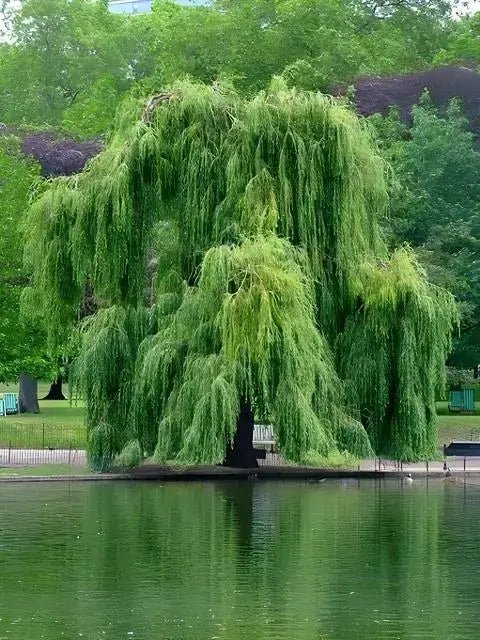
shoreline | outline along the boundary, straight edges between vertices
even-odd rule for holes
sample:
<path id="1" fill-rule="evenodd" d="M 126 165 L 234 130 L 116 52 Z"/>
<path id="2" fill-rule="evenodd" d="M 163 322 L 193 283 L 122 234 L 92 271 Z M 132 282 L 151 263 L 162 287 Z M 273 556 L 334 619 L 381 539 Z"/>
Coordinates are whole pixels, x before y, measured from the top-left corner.
<path id="1" fill-rule="evenodd" d="M 13 475 L 15 467 L 0 467 L 2 469 L 12 469 L 12 475 L 0 475 L 0 483 L 51 482 L 148 481 L 176 481 L 249 480 L 283 480 L 302 479 L 316 481 L 327 479 L 402 479 L 409 473 L 415 478 L 445 478 L 445 472 L 437 470 L 428 471 L 424 470 L 365 470 L 327 469 L 304 467 L 272 467 L 266 466 L 250 469 L 238 469 L 212 466 L 176 467 L 167 467 L 151 465 L 125 471 L 114 471 L 107 473 L 99 473 L 47 475 Z M 480 468 L 463 470 L 451 469 L 451 475 L 456 478 L 480 476 Z"/>

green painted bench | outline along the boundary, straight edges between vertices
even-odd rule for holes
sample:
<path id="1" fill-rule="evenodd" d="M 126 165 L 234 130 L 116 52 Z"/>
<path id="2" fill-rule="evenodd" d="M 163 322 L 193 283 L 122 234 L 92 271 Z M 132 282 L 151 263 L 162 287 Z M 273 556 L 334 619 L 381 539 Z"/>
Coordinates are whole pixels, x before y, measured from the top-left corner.
<path id="1" fill-rule="evenodd" d="M 448 408 L 450 412 L 473 412 L 475 409 L 475 393 L 473 389 L 466 389 L 462 390 L 455 390 L 450 392 L 449 403 Z"/>

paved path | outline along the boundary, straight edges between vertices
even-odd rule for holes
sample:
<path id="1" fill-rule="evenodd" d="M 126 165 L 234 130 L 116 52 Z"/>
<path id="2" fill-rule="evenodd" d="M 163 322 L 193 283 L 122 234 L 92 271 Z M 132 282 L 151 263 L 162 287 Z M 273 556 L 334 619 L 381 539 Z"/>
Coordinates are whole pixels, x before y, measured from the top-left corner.
<path id="1" fill-rule="evenodd" d="M 0 449 L 0 466 L 25 466 L 51 464 L 70 464 L 76 466 L 87 466 L 87 461 L 86 451 L 81 450 L 55 449 L 57 450 L 41 449 Z M 443 473 L 443 461 L 437 461 L 426 463 L 405 464 L 401 465 L 395 462 L 375 459 L 362 461 L 354 471 L 370 473 L 377 471 L 384 473 L 401 473 L 424 474 L 428 473 L 437 474 Z M 464 458 L 448 458 L 447 463 L 452 472 L 460 473 L 464 471 L 464 464 L 466 473 L 480 473 L 480 458 L 467 458 L 464 462 Z M 276 454 L 268 453 L 265 461 L 260 461 L 260 469 L 268 469 L 267 474 L 274 473 L 275 468 L 286 469 L 285 462 Z M 194 469 L 201 470 L 201 466 Z"/>
<path id="2" fill-rule="evenodd" d="M 444 471 L 444 465 L 443 461 L 428 461 L 428 467 L 426 462 L 400 464 L 394 461 L 374 459 L 366 459 L 361 461 L 355 470 L 369 472 L 373 471 L 392 472 L 417 473 L 439 473 Z M 260 466 L 283 466 L 286 464 L 278 454 L 267 453 L 267 457 L 265 461 L 259 461 Z M 464 457 L 448 457 L 447 464 L 451 471 L 459 472 L 464 470 Z M 465 459 L 465 470 L 469 472 L 476 472 L 480 473 L 480 457 L 471 457 Z"/>
<path id="3" fill-rule="evenodd" d="M 43 449 L 0 449 L 0 466 L 11 465 L 19 465 L 24 466 L 50 464 L 69 464 L 79 466 L 87 465 L 86 452 L 82 450 L 54 449 L 55 450 Z"/>
<path id="4" fill-rule="evenodd" d="M 415 463 L 406 463 L 400 464 L 396 462 L 376 459 L 377 460 L 364 460 L 360 463 L 359 470 L 364 471 L 369 471 L 374 470 L 386 472 L 395 472 L 402 471 L 405 473 L 429 473 L 427 472 L 438 473 L 444 471 L 444 465 L 443 461 L 434 461 Z M 451 471 L 460 472 L 466 471 L 471 473 L 476 472 L 480 473 L 480 457 L 471 457 L 467 458 L 459 457 L 449 457 L 446 464 Z"/>

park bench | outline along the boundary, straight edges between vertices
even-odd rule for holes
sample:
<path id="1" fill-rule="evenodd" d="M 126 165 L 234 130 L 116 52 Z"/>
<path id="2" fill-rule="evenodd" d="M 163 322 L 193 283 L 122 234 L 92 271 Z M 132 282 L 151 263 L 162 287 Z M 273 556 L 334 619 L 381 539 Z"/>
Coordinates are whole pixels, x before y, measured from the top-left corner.
<path id="1" fill-rule="evenodd" d="M 453 441 L 448 445 L 444 445 L 443 449 L 444 451 L 444 458 L 451 457 L 463 457 L 464 461 L 464 472 L 466 469 L 466 457 L 480 457 L 480 441 Z M 446 460 L 444 463 L 444 469 L 447 470 Z"/>
<path id="2" fill-rule="evenodd" d="M 444 444 L 444 457 L 480 457 L 480 441 L 452 441 L 448 446 Z"/>
<path id="3" fill-rule="evenodd" d="M 5 409 L 5 415 L 15 414 L 19 413 L 18 395 L 14 393 L 5 393 L 3 398 Z"/>
<path id="4" fill-rule="evenodd" d="M 275 442 L 273 432 L 273 427 L 270 425 L 264 425 L 256 424 L 254 427 L 253 443 L 257 444 L 271 446 L 275 445 Z"/>
<path id="5" fill-rule="evenodd" d="M 253 444 L 262 447 L 260 448 L 254 447 L 256 458 L 266 460 L 267 448 L 268 446 L 272 453 L 275 445 L 273 433 L 273 427 L 270 425 L 262 425 L 254 424 Z"/>
<path id="6" fill-rule="evenodd" d="M 459 413 L 464 412 L 473 412 L 475 408 L 475 394 L 473 389 L 464 389 L 462 390 L 456 390 L 450 391 L 449 403 L 448 408 L 450 412 L 455 412 Z"/>

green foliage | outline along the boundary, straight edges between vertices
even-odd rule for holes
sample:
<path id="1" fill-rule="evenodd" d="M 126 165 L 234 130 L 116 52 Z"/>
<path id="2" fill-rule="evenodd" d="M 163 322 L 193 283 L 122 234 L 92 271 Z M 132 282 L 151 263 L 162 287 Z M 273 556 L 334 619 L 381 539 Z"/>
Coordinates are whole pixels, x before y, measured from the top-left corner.
<path id="1" fill-rule="evenodd" d="M 38 175 L 38 170 L 35 165 L 21 156 L 18 139 L 14 136 L 4 136 L 0 141 L 0 218 L 2 231 L 0 235 L 0 298 L 1 302 L 0 321 L 0 381 L 14 381 L 23 370 L 33 375 L 50 377 L 52 370 L 51 362 L 47 354 L 43 329 L 36 323 L 34 318 L 23 317 L 20 312 L 21 293 L 27 282 L 27 277 L 23 267 L 22 247 L 20 241 L 20 223 L 28 207 L 28 196 L 32 183 Z"/>
<path id="2" fill-rule="evenodd" d="M 351 320 L 340 340 L 343 344 L 342 352 L 347 354 L 341 365 L 346 381 L 350 373 L 356 394 L 355 405 L 362 408 L 362 417 L 374 449 L 387 457 L 410 460 L 415 459 L 419 452 L 432 457 L 436 452 L 435 399 L 445 389 L 444 357 L 450 351 L 449 331 L 456 318 L 450 294 L 427 283 L 426 276 L 409 251 L 401 249 L 393 254 L 389 262 L 365 266 L 365 287 L 363 297 L 363 307 Z"/>
<path id="3" fill-rule="evenodd" d="M 124 448 L 118 456 L 116 456 L 114 464 L 117 466 L 127 468 L 132 468 L 139 465 L 143 458 L 143 454 L 138 440 L 134 440 L 129 442 Z"/>
<path id="4" fill-rule="evenodd" d="M 108 130 L 121 97 L 131 90 L 155 91 L 159 86 L 188 76 L 204 82 L 229 79 L 247 96 L 267 85 L 273 75 L 282 73 L 290 84 L 309 90 L 331 91 L 338 85 L 349 85 L 358 75 L 407 72 L 428 67 L 435 58 L 448 60 L 460 57 L 465 37 L 475 49 L 475 28 L 467 23 L 452 27 L 450 3 L 440 0 L 380 2 L 357 0 L 218 0 L 203 6 L 181 6 L 173 0 L 157 0 L 152 13 L 130 18 L 110 13 L 103 0 L 25 0 L 0 23 L 0 29 L 9 28 L 9 34 L 1 45 L 0 68 L 0 106 L 3 122 L 15 125 L 22 123 L 60 127 L 79 136 L 97 136 Z"/>
<path id="5" fill-rule="evenodd" d="M 63 112 L 62 129 L 78 137 L 91 137 L 103 134 L 109 130 L 112 120 L 112 114 L 118 105 L 119 97 L 118 81 L 113 75 L 103 75 L 94 82 L 87 93 L 81 95 Z"/>
<path id="6" fill-rule="evenodd" d="M 408 140 L 399 149 L 396 166 L 398 176 L 410 196 L 407 201 L 403 201 L 401 215 L 408 225 L 404 231 L 405 238 L 417 244 L 423 244 L 432 230 L 432 219 L 440 227 L 447 223 L 471 219 L 478 210 L 478 203 L 480 199 L 480 154 L 472 147 L 473 136 L 467 129 L 468 122 L 462 115 L 460 105 L 455 101 L 451 103 L 443 117 L 430 104 L 427 96 L 419 106 L 414 109 L 414 122 Z"/>
<path id="7" fill-rule="evenodd" d="M 434 283 L 447 288 L 456 295 L 462 320 L 461 335 L 455 337 L 451 364 L 462 367 L 472 367 L 480 362 L 478 317 L 480 312 L 480 228 L 479 224 L 480 180 L 480 157 L 458 103 L 454 102 L 442 113 L 437 113 L 425 95 L 421 104 L 414 109 L 412 126 L 410 130 L 400 124 L 396 113 L 392 112 L 388 118 L 372 117 L 380 141 L 382 153 L 393 167 L 391 215 L 388 225 L 393 245 L 406 242 L 415 247 L 417 254 L 427 269 L 429 277 Z"/>
<path id="8" fill-rule="evenodd" d="M 232 78 L 240 89 L 250 94 L 267 84 L 273 75 L 283 73 L 291 84 L 304 89 L 330 91 L 339 84 L 350 84 L 359 74 L 402 73 L 427 67 L 440 49 L 448 45 L 449 23 L 450 14 L 447 3 L 441 0 L 414 2 L 367 2 L 360 0 L 217 0 L 207 7 L 182 7 L 165 0 L 156 2 L 153 14 L 143 21 L 141 28 L 152 60 L 161 60 L 162 73 L 168 81 L 187 75 L 206 82 L 222 77 Z"/>
<path id="9" fill-rule="evenodd" d="M 24 1 L 12 17 L 9 44 L 3 44 L 0 60 L 0 107 L 3 122 L 15 125 L 22 123 L 40 125 L 64 126 L 68 131 L 85 136 L 103 133 L 112 120 L 119 98 L 142 73 L 140 52 L 142 48 L 141 40 L 136 40 L 124 17 L 110 14 L 106 3 L 100 1 L 78 0 L 28 0 Z"/>
<path id="10" fill-rule="evenodd" d="M 57 311 L 68 308 L 73 322 L 84 284 L 89 281 L 102 308 L 83 326 L 81 354 L 76 367 L 77 384 L 87 397 L 90 458 L 95 467 L 104 467 L 133 440 L 158 459 L 190 463 L 220 463 L 233 437 L 241 404 L 247 401 L 258 416 L 271 418 L 282 455 L 298 462 L 315 453 L 325 458 L 345 450 L 359 456 L 371 453 L 370 441 L 378 453 L 414 459 L 431 454 L 435 436 L 434 399 L 436 382 L 442 379 L 455 308 L 449 294 L 427 283 L 424 273 L 406 249 L 389 257 L 378 225 L 387 206 L 383 163 L 373 152 L 368 132 L 349 110 L 317 94 L 288 90 L 278 78 L 269 89 L 246 101 L 233 92 L 190 83 L 175 83 L 157 107 L 144 111 L 141 102 L 127 101 L 107 149 L 78 177 L 52 181 L 30 211 L 29 252 L 34 270 L 33 286 L 55 333 L 68 315 Z M 341 377 L 347 378 L 354 394 L 347 404 Z"/>
<path id="11" fill-rule="evenodd" d="M 440 64 L 461 64 L 476 68 L 480 63 L 480 11 L 473 15 L 467 16 L 453 24 L 452 32 L 448 40 L 435 56 L 435 63 Z"/>
<path id="12" fill-rule="evenodd" d="M 301 461 L 301 464 L 307 467 L 316 467 L 324 469 L 331 469 L 342 468 L 340 469 L 356 468 L 358 464 L 358 458 L 357 458 L 347 451 L 342 452 L 334 452 L 325 457 L 320 455 L 315 451 L 308 451 Z"/>

